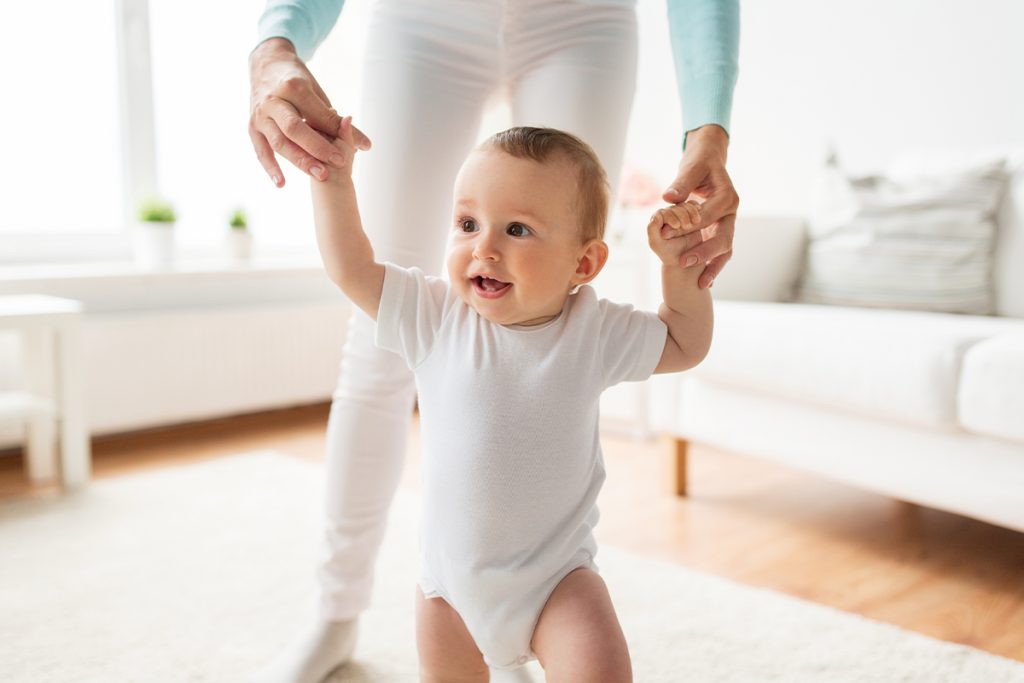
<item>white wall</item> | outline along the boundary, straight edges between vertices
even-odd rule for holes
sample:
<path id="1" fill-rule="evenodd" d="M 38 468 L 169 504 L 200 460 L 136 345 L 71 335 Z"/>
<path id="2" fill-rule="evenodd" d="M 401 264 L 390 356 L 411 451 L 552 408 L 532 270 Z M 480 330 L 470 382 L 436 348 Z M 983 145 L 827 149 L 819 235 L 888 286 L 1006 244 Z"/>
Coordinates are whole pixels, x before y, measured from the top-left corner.
<path id="1" fill-rule="evenodd" d="M 729 167 L 747 215 L 804 213 L 817 171 L 830 143 L 835 145 L 845 163 L 866 169 L 905 149 L 939 146 L 1022 146 L 1024 113 L 1024 42 L 1016 35 L 1024 24 L 1024 3 L 1016 0 L 916 0 L 836 2 L 832 0 L 741 0 L 740 73 L 733 110 Z M 650 170 L 667 185 L 679 163 L 682 125 L 667 26 L 665 0 L 638 0 L 641 48 L 638 87 L 628 139 L 627 162 Z M 340 22 L 309 65 L 341 112 L 357 112 L 361 78 L 358 60 L 363 48 L 370 0 L 347 0 Z M 508 123 L 501 109 L 483 121 L 489 131 Z"/>
<path id="2" fill-rule="evenodd" d="M 746 215 L 804 212 L 825 148 L 833 141 L 844 161 L 861 169 L 880 163 L 893 154 L 913 148 L 941 146 L 1022 146 L 1024 136 L 1024 43 L 1018 34 L 1024 25 L 1024 3 L 1013 0 L 942 1 L 916 0 L 839 2 L 806 0 L 741 0 L 740 72 L 733 112 L 729 167 Z M 679 112 L 662 0 L 639 0 L 643 49 L 637 98 L 630 130 L 629 157 L 656 170 L 659 178 L 671 179 L 678 161 Z"/>
<path id="3" fill-rule="evenodd" d="M 742 4 L 740 76 L 733 113 L 730 169 L 742 199 L 741 215 L 801 213 L 807 205 L 824 149 L 832 140 L 843 158 L 857 166 L 869 166 L 896 152 L 915 147 L 976 145 L 1024 148 L 1024 73 L 1024 43 L 1015 34 L 1024 24 L 1024 4 L 1010 0 L 980 0 L 971 3 L 863 0 L 847 3 L 800 0 L 750 0 Z M 681 128 L 663 0 L 639 0 L 642 45 L 638 92 L 629 134 L 627 161 L 650 169 L 666 183 L 672 178 L 679 159 Z M 341 23 L 312 65 L 339 110 L 347 113 L 360 85 L 357 62 L 368 0 L 350 0 Z M 150 413 L 129 418 L 107 409 L 116 404 L 103 401 L 92 406 L 94 425 L 103 430 L 153 423 Z M 10 339 L 0 336 L 0 386 L 9 386 L 17 379 L 16 354 Z M 334 357 L 319 363 L 326 374 L 310 384 L 309 396 L 325 397 L 333 383 Z M 113 294 L 94 301 L 89 299 L 88 310 L 116 316 L 125 309 Z M 109 386 L 132 387 L 132 371 L 104 383 L 93 375 L 92 389 L 98 398 Z M 318 343 L 325 357 L 335 353 L 342 336 L 332 327 Z M 121 366 L 105 356 L 90 363 L 112 374 Z M 101 354 L 109 345 L 97 337 L 94 351 Z M 245 352 L 269 362 L 256 345 Z M 276 362 L 286 370 L 292 361 L 285 355 Z M 347 70 L 330 69 L 331 62 L 351 65 Z M 286 399 L 306 394 L 298 386 Z M 140 320 L 141 329 L 151 333 L 151 323 Z M 54 290 L 57 295 L 76 296 L 74 291 Z M 169 299 L 161 307 L 176 309 Z M 107 323 L 105 331 L 121 329 Z M 168 410 L 177 419 L 186 415 Z"/>

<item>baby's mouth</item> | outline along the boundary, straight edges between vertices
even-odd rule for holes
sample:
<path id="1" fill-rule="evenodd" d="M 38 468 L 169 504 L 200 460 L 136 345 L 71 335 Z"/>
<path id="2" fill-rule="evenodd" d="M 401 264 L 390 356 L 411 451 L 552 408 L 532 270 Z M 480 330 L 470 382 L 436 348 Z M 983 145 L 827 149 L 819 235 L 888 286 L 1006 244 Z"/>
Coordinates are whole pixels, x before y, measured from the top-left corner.
<path id="1" fill-rule="evenodd" d="M 497 298 L 503 295 L 507 290 L 511 288 L 512 284 L 491 278 L 480 276 L 476 276 L 470 279 L 472 280 L 474 291 L 479 295 L 485 298 Z"/>

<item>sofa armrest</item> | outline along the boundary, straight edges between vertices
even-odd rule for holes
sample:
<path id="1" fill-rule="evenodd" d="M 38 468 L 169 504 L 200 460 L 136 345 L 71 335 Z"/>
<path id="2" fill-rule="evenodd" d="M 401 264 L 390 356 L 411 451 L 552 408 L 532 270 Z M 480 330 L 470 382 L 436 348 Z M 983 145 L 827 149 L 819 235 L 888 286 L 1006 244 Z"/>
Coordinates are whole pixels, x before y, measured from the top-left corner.
<path id="1" fill-rule="evenodd" d="M 802 267 L 806 243 L 806 225 L 804 219 L 798 216 L 745 216 L 741 213 L 737 221 L 733 246 L 733 257 L 716 280 L 713 291 L 716 299 L 755 301 L 790 301 Z"/>

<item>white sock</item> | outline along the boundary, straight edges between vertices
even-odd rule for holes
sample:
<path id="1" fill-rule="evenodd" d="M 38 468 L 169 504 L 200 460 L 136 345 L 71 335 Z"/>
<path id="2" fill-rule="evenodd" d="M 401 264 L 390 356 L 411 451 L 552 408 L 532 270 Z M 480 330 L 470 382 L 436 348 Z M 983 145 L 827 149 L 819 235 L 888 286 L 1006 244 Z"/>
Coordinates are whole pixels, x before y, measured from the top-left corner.
<path id="1" fill-rule="evenodd" d="M 299 634 L 265 667 L 252 679 L 250 683 L 321 683 L 325 677 L 350 659 L 355 647 L 357 631 L 357 618 L 346 621 L 319 621 Z"/>

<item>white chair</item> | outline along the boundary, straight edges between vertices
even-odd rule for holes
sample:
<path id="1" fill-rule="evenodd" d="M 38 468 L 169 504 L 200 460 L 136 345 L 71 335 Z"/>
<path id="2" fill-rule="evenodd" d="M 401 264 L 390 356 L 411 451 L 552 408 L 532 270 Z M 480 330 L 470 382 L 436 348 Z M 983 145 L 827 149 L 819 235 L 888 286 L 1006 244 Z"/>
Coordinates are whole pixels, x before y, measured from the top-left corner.
<path id="1" fill-rule="evenodd" d="M 0 296 L 0 328 L 20 331 L 25 381 L 25 390 L 0 391 L 0 420 L 24 425 L 26 436 L 26 450 L 29 478 L 36 483 L 54 479 L 58 473 L 55 446 L 59 442 L 61 481 L 66 490 L 74 490 L 88 482 L 90 471 L 90 447 L 84 411 L 84 397 L 80 357 L 80 324 L 82 307 L 79 301 L 41 295 Z"/>

